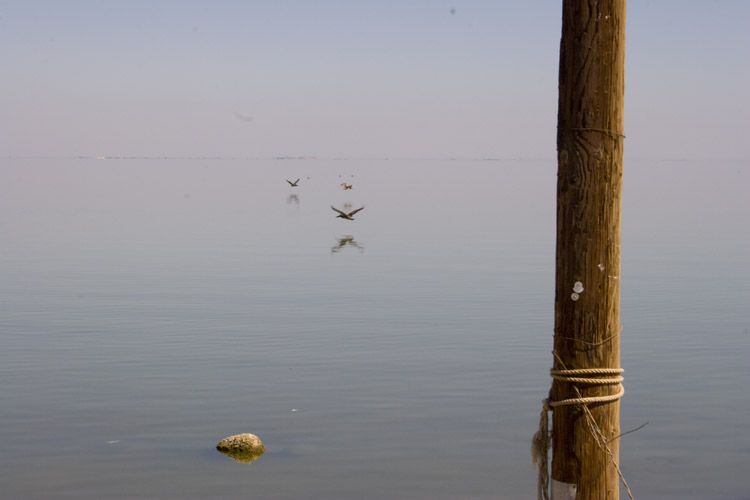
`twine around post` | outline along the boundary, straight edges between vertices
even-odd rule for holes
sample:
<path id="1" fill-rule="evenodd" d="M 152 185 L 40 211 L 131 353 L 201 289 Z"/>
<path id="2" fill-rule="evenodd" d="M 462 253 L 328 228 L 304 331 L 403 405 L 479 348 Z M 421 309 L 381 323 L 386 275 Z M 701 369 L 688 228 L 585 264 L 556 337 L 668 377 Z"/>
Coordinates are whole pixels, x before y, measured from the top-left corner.
<path id="1" fill-rule="evenodd" d="M 549 450 L 550 446 L 549 413 L 556 407 L 567 405 L 575 405 L 580 406 L 585 416 L 588 427 L 600 448 L 607 453 L 627 491 L 629 497 L 633 500 L 633 496 L 625 479 L 621 472 L 613 454 L 607 445 L 607 441 L 586 405 L 594 403 L 610 403 L 618 400 L 624 395 L 624 389 L 622 385 L 624 369 L 619 368 L 590 368 L 586 369 L 574 369 L 550 370 L 550 376 L 554 379 L 574 384 L 593 385 L 619 385 L 617 393 L 605 396 L 583 397 L 577 386 L 572 385 L 577 397 L 552 402 L 551 397 L 544 400 L 538 428 L 532 439 L 531 448 L 532 462 L 538 469 L 537 500 L 549 500 Z M 557 353 L 553 352 L 558 361 L 564 366 Z"/>

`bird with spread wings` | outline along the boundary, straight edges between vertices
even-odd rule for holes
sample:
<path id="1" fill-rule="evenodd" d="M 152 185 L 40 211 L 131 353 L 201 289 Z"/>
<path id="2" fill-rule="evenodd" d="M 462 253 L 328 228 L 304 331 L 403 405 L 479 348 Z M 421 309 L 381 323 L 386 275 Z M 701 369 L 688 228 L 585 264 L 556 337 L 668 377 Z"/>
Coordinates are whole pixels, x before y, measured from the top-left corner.
<path id="1" fill-rule="evenodd" d="M 354 220 L 354 215 L 365 208 L 364 205 L 360 208 L 347 213 L 336 208 L 332 206 L 331 207 L 332 209 L 339 214 L 337 217 L 349 220 Z"/>

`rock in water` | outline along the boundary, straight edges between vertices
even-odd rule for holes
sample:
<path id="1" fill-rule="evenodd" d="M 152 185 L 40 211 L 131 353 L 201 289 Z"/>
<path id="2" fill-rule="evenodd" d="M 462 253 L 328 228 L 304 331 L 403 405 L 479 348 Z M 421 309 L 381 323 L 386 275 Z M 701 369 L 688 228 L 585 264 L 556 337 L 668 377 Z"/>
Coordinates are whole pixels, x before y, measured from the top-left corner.
<path id="1" fill-rule="evenodd" d="M 244 433 L 228 437 L 224 439 L 217 444 L 217 450 L 236 461 L 242 463 L 248 464 L 254 461 L 264 453 L 265 449 L 264 445 L 256 435 L 248 433 Z"/>

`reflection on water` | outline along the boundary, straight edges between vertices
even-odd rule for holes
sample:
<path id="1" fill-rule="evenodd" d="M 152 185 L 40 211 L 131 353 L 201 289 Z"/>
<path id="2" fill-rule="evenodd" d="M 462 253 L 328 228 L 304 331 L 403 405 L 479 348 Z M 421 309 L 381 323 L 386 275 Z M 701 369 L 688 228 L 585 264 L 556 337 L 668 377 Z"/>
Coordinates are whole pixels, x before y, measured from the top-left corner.
<path id="1" fill-rule="evenodd" d="M 226 450 L 218 450 L 219 452 L 235 461 L 236 462 L 244 464 L 249 464 L 254 462 L 263 455 L 264 451 L 248 451 L 228 449 Z"/>
<path id="2" fill-rule="evenodd" d="M 352 247 L 357 249 L 361 252 L 364 252 L 364 246 L 355 241 L 354 236 L 348 235 L 343 235 L 338 239 L 338 243 L 331 248 L 331 254 L 336 253 L 342 250 L 347 247 Z"/>
<path id="3" fill-rule="evenodd" d="M 266 499 L 517 499 L 533 497 L 537 481 L 528 449 L 550 381 L 554 291 L 555 162 L 323 161 L 266 161 L 3 160 L 0 172 L 0 481 L 4 498 L 231 499 L 252 495 Z M 623 202 L 622 357 L 627 392 L 621 403 L 621 429 L 650 425 L 621 439 L 621 466 L 637 498 L 733 499 L 746 497 L 745 470 L 750 459 L 750 437 L 744 432 L 750 399 L 736 396 L 748 387 L 750 269 L 747 225 L 749 177 L 716 164 L 671 167 L 629 164 Z M 250 467 L 236 467 L 214 450 L 217 437 L 248 428 L 262 436 L 267 452 Z M 331 203 L 346 212 L 367 205 L 352 223 L 332 217 Z M 356 173 L 357 189 L 343 191 L 340 183 Z M 298 188 L 284 181 L 301 178 Z"/>

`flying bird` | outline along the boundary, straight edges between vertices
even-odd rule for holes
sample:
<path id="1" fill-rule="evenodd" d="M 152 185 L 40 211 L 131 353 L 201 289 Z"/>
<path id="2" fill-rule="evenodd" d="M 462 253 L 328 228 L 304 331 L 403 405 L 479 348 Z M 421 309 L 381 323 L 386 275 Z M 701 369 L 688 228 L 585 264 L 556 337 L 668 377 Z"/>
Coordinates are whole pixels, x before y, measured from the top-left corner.
<path id="1" fill-rule="evenodd" d="M 335 207 L 331 206 L 332 209 L 339 214 L 337 217 L 349 220 L 354 220 L 353 215 L 362 210 L 365 208 L 364 206 L 360 208 L 347 213 L 335 208 Z"/>
<path id="2" fill-rule="evenodd" d="M 300 180 L 299 177 L 296 181 L 292 182 L 288 180 L 286 180 L 290 185 L 292 187 L 297 187 Z"/>
<path id="3" fill-rule="evenodd" d="M 339 185 L 342 186 L 344 190 L 351 190 L 353 186 L 349 184 L 345 183 L 343 183 Z"/>

